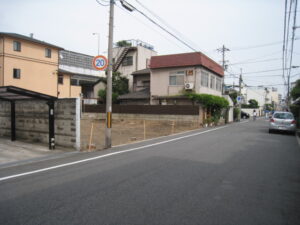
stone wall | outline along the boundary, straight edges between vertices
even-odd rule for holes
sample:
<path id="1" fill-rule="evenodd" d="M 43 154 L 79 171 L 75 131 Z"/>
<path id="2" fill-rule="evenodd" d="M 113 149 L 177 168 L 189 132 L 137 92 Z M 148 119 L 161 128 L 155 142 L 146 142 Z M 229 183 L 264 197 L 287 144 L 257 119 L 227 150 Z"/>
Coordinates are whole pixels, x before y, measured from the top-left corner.
<path id="1" fill-rule="evenodd" d="M 33 100 L 28 101 L 16 101 L 16 140 L 28 140 L 34 142 L 48 143 L 49 132 L 48 115 L 48 106 L 45 101 Z M 57 146 L 70 147 L 79 150 L 80 142 L 80 99 L 58 99 L 55 104 L 55 141 Z M 10 136 L 10 103 L 6 102 L 0 101 L 0 136 Z"/>

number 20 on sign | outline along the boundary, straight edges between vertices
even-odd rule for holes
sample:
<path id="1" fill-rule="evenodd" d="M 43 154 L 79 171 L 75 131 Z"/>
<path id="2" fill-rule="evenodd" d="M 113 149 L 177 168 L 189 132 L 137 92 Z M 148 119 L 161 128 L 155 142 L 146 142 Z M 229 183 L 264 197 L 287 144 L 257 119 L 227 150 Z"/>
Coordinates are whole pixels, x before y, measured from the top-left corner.
<path id="1" fill-rule="evenodd" d="M 95 69 L 100 70 L 105 70 L 107 68 L 108 64 L 108 59 L 104 56 L 100 55 L 93 58 L 93 65 Z"/>

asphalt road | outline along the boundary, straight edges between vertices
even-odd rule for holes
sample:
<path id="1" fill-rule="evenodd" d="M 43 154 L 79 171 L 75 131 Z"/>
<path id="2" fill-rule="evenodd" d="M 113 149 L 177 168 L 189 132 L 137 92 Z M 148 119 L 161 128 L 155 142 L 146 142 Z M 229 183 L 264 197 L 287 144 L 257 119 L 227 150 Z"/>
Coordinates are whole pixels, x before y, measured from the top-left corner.
<path id="1" fill-rule="evenodd" d="M 300 224 L 300 149 L 295 136 L 282 134 L 269 134 L 266 121 L 258 120 L 231 125 L 200 133 L 200 130 L 185 134 L 150 141 L 129 146 L 124 146 L 105 151 L 89 154 L 80 154 L 58 159 L 0 169 L 0 224 L 51 224 L 55 225 L 64 224 L 140 224 L 144 225 L 155 224 L 180 224 L 253 225 Z M 30 171 L 36 171 L 30 174 L 15 175 Z M 131 151 L 120 153 L 127 148 Z M 75 161 L 76 163 L 64 165 Z"/>

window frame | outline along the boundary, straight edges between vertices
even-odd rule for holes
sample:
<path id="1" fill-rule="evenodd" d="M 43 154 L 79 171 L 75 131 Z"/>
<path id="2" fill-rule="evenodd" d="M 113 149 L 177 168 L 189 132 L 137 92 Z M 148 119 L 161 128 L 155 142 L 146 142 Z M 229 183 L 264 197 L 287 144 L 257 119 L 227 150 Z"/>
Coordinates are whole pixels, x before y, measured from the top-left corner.
<path id="1" fill-rule="evenodd" d="M 209 88 L 209 73 L 205 71 L 202 71 L 201 74 L 201 86 Z"/>
<path id="2" fill-rule="evenodd" d="M 133 64 L 133 56 L 128 56 L 124 57 L 124 58 L 122 62 L 122 66 L 132 66 Z"/>
<path id="3" fill-rule="evenodd" d="M 218 77 L 216 79 L 216 90 L 218 91 L 222 91 L 222 79 Z"/>
<path id="4" fill-rule="evenodd" d="M 61 74 L 59 74 L 58 77 L 58 82 L 57 80 L 58 84 L 59 84 L 63 85 L 64 83 L 64 76 Z"/>
<path id="5" fill-rule="evenodd" d="M 21 69 L 15 68 L 13 68 L 13 79 L 21 79 Z"/>
<path id="6" fill-rule="evenodd" d="M 215 76 L 211 74 L 210 77 L 210 82 L 209 87 L 212 89 L 216 89 L 216 77 Z"/>
<path id="7" fill-rule="evenodd" d="M 21 52 L 21 42 L 19 41 L 14 40 L 13 43 L 13 50 L 19 52 Z"/>
<path id="8" fill-rule="evenodd" d="M 47 58 L 51 58 L 52 56 L 52 52 L 50 48 L 45 48 L 45 57 Z"/>
<path id="9" fill-rule="evenodd" d="M 169 86 L 184 86 L 185 71 L 173 71 L 175 72 L 170 72 L 169 77 Z M 174 77 L 175 79 L 175 84 L 172 84 L 171 81 L 171 77 Z M 182 81 L 182 83 L 178 81 L 181 81 L 181 80 L 179 80 L 179 76 Z"/>

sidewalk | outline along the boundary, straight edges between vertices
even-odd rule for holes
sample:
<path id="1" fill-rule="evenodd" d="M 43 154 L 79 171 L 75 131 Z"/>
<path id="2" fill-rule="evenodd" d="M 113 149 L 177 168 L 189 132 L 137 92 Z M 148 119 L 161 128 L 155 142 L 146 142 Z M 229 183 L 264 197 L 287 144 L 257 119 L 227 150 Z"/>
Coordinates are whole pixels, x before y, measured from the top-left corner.
<path id="1" fill-rule="evenodd" d="M 70 149 L 62 148 L 60 147 L 54 150 L 50 150 L 48 149 L 48 145 L 40 143 L 31 143 L 23 141 L 13 141 L 13 142 L 9 139 L 0 137 L 0 167 L 6 164 L 15 163 L 20 161 L 29 160 L 37 158 L 42 158 L 55 156 L 59 154 L 59 155 L 65 153 L 72 152 L 72 150 Z"/>

